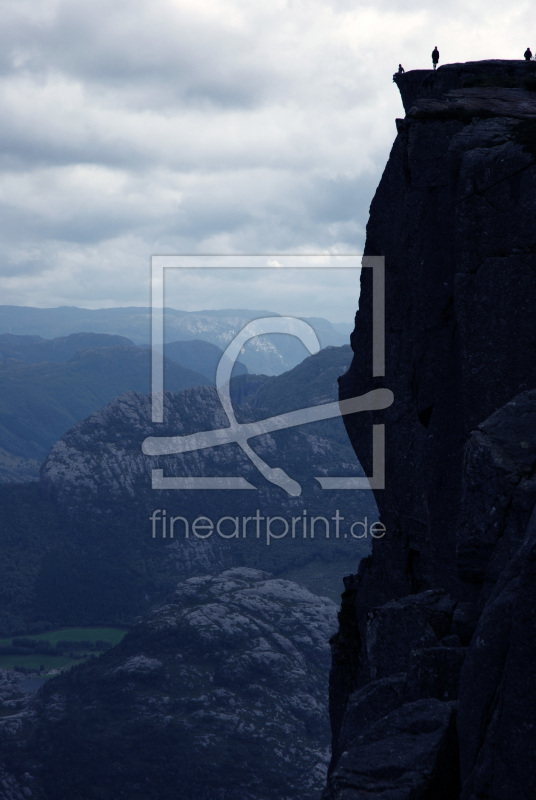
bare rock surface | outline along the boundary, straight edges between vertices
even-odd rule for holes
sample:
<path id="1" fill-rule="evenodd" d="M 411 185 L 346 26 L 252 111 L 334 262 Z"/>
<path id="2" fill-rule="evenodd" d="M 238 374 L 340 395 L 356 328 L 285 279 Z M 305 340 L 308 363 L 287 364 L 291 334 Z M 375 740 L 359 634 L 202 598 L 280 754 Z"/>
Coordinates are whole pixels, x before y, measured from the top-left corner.
<path id="1" fill-rule="evenodd" d="M 456 753 L 455 737 L 454 704 L 428 699 L 401 706 L 364 729 L 339 759 L 337 766 L 331 777 L 329 789 L 324 795 L 324 800 L 353 800 L 357 798 L 378 797 L 384 800 L 418 800 L 432 796 L 438 800 L 449 800 L 458 789 L 458 775 L 452 771 L 452 756 Z"/>
<path id="2" fill-rule="evenodd" d="M 535 176 L 536 135 L 535 64 L 486 60 L 394 76 L 408 114 L 397 122 L 398 135 L 371 208 L 365 254 L 386 256 L 386 378 L 371 378 L 371 270 L 362 271 L 362 291 L 352 344 L 356 357 L 340 382 L 342 398 L 385 384 L 395 392 L 394 406 L 368 420 L 386 424 L 386 490 L 374 492 L 387 533 L 355 575 L 346 578 L 338 632 L 332 641 L 333 661 L 330 683 L 333 757 L 325 796 L 331 800 L 357 800 L 374 797 L 464 800 L 529 800 L 534 796 L 535 710 L 535 673 L 534 507 L 536 500 L 536 318 L 532 310 L 536 299 Z M 402 769 L 392 772 L 396 751 L 387 719 L 411 718 L 412 708 L 440 709 L 445 723 L 426 741 L 431 750 L 406 747 Z M 370 427 L 357 420 L 346 419 L 348 433 L 367 474 L 371 470 Z M 366 737 L 372 723 L 386 734 L 371 743 Z M 432 775 L 451 775 L 440 790 Z"/>
<path id="3" fill-rule="evenodd" d="M 24 734 L 3 732 L 1 744 L 10 754 L 7 767 L 22 780 L 28 770 L 48 800 L 143 797 L 174 800 L 178 797 L 262 800 L 308 800 L 321 792 L 329 757 L 329 729 L 327 711 L 328 640 L 336 625 L 336 606 L 331 600 L 313 595 L 304 588 L 253 569 L 235 568 L 214 576 L 192 578 L 180 584 L 167 603 L 143 618 L 119 645 L 91 664 L 83 665 L 47 683 L 33 702 Z"/>

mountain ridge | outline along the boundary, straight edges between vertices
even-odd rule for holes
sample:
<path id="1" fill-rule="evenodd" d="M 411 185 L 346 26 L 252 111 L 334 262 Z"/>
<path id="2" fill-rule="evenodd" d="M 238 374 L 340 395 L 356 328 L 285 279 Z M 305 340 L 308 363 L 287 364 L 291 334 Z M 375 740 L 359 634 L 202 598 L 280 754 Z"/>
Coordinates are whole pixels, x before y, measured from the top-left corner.
<path id="1" fill-rule="evenodd" d="M 338 574 L 348 559 L 357 563 L 370 549 L 370 534 L 362 540 L 349 536 L 325 538 L 320 522 L 316 539 L 288 537 L 280 541 L 256 537 L 254 531 L 245 539 L 226 540 L 219 534 L 205 540 L 192 535 L 186 540 L 178 523 L 174 541 L 163 538 L 161 525 L 152 538 L 151 517 L 156 508 L 188 519 L 189 525 L 198 517 L 250 517 L 257 513 L 290 519 L 305 512 L 331 518 L 338 508 L 346 516 L 348 492 L 323 492 L 314 476 L 329 474 L 362 475 L 340 418 L 251 438 L 251 448 L 271 467 L 282 469 L 302 487 L 301 497 L 293 497 L 266 479 L 235 442 L 193 453 L 154 457 L 144 455 L 141 448 L 146 436 L 180 435 L 229 426 L 215 387 L 205 385 L 165 394 L 164 424 L 152 423 L 150 395 L 128 391 L 75 425 L 53 445 L 42 465 L 39 487 L 0 486 L 0 569 L 10 580 L 6 582 L 0 626 L 6 633 L 25 631 L 25 625 L 44 620 L 53 624 L 125 623 L 161 599 L 177 580 L 196 574 L 246 564 L 293 580 L 299 575 L 304 584 L 321 593 L 338 596 Z M 247 480 L 256 491 L 152 490 L 151 469 L 161 469 L 164 476 L 239 476 Z M 273 413 L 271 407 L 247 405 L 268 381 L 285 381 L 290 404 L 292 375 L 275 378 L 241 375 L 231 381 L 231 396 L 239 422 L 267 418 Z M 309 366 L 295 368 L 318 373 L 316 382 L 308 386 L 308 403 L 335 401 L 337 391 L 333 363 L 349 364 L 348 346 L 311 356 Z M 376 508 L 369 491 L 357 492 L 352 501 L 352 519 L 376 520 Z M 43 518 L 42 530 L 39 536 L 39 517 Z M 144 352 L 133 348 L 138 357 Z"/>

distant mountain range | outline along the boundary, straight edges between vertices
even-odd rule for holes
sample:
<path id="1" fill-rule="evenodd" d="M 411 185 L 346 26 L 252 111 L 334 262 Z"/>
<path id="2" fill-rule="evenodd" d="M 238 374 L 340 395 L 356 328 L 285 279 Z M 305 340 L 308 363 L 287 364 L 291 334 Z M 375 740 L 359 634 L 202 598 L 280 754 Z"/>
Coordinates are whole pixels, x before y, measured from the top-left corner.
<path id="1" fill-rule="evenodd" d="M 37 478 L 39 467 L 52 445 L 71 427 L 124 392 L 134 390 L 145 394 L 151 391 L 151 350 L 149 345 L 136 346 L 130 339 L 118 334 L 79 332 L 50 339 L 34 334 L 0 333 L 0 482 L 33 480 Z M 214 384 L 217 367 L 223 354 L 221 347 L 204 339 L 185 339 L 165 343 L 165 389 L 176 393 L 188 387 Z M 280 334 L 246 343 L 247 360 L 262 374 L 279 373 L 282 364 L 300 362 L 309 353 L 295 337 Z M 190 328 L 182 327 L 183 334 L 199 329 L 221 341 L 243 326 L 248 312 L 207 312 L 202 319 L 212 325 L 201 325 L 200 315 L 181 315 L 190 323 Z M 268 406 L 296 391 L 295 382 L 286 380 L 283 375 L 267 400 Z M 338 338 L 325 320 L 314 320 L 319 337 Z M 250 382 L 241 385 L 241 402 L 261 385 Z M 234 376 L 248 374 L 248 367 L 237 360 L 233 372 Z M 22 316 L 35 312 L 56 310 L 22 308 Z M 305 376 L 305 384 L 316 377 Z M 120 313 L 125 309 L 111 309 Z"/>
<path id="2" fill-rule="evenodd" d="M 151 389 L 151 351 L 136 347 L 124 337 L 89 334 L 75 334 L 53 340 L 16 336 L 0 337 L 0 356 L 9 359 L 0 362 L 0 482 L 37 479 L 40 465 L 52 445 L 71 427 L 124 392 L 133 389 L 147 394 Z M 165 385 L 175 393 L 187 388 L 211 383 L 210 377 L 165 359 Z M 100 345 L 93 349 L 78 349 L 94 343 Z M 203 364 L 203 369 L 206 374 L 209 366 Z"/>
<path id="3" fill-rule="evenodd" d="M 151 353 L 148 347 L 138 348 L 126 337 L 105 334 L 77 333 L 50 340 L 38 336 L 0 335 L 0 483 L 37 479 L 40 465 L 52 445 L 72 426 L 100 408 L 125 391 L 134 390 L 147 394 L 151 389 Z M 178 392 L 187 387 L 214 384 L 217 366 L 223 354 L 220 348 L 206 341 L 192 340 L 166 344 L 165 381 L 169 391 Z M 247 374 L 246 366 L 237 362 L 233 375 Z"/>
<path id="4" fill-rule="evenodd" d="M 148 344 L 151 340 L 151 309 L 140 307 L 99 309 L 95 310 L 72 307 L 63 307 L 48 309 L 17 306 L 0 306 L 0 333 L 51 338 L 64 337 L 74 333 L 98 333 L 126 337 L 136 344 Z M 169 308 L 165 310 L 164 338 L 166 342 L 200 340 L 214 344 L 223 350 L 234 337 L 248 322 L 263 317 L 278 316 L 274 311 L 243 309 L 208 310 L 189 312 Z M 284 372 L 300 363 L 309 353 L 297 339 L 286 335 L 277 334 L 255 338 L 246 344 L 240 356 L 240 361 L 247 366 L 250 372 L 273 375 Z M 334 325 L 324 318 L 307 318 L 315 330 L 322 346 L 341 346 L 348 343 L 352 326 L 339 323 Z"/>
<path id="5" fill-rule="evenodd" d="M 82 350 L 126 346 L 133 346 L 132 341 L 122 336 L 81 332 L 52 339 L 46 339 L 36 335 L 28 335 L 0 334 L 0 362 L 16 360 L 34 364 L 46 362 L 62 363 L 72 359 Z"/>

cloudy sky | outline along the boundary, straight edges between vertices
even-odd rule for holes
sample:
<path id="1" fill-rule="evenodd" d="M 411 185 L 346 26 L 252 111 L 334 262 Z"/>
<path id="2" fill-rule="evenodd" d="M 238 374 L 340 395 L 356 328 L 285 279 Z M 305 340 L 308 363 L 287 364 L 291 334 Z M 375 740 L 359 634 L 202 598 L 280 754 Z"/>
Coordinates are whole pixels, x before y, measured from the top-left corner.
<path id="1" fill-rule="evenodd" d="M 0 303 L 43 306 L 72 305 L 91 307 L 149 304 L 150 255 L 182 253 L 352 253 L 362 251 L 368 208 L 394 138 L 394 117 L 402 115 L 402 106 L 391 76 L 400 61 L 408 69 L 429 67 L 432 47 L 438 44 L 442 63 L 489 58 L 521 58 L 531 29 L 534 10 L 528 2 L 446 0 L 442 5 L 416 0 L 397 3 L 391 0 L 128 0 L 3 0 L 0 12 L 1 215 L 0 268 Z M 221 295 L 221 307 L 244 305 L 234 282 L 229 296 Z M 337 308 L 329 306 L 324 315 L 337 320 Z"/>

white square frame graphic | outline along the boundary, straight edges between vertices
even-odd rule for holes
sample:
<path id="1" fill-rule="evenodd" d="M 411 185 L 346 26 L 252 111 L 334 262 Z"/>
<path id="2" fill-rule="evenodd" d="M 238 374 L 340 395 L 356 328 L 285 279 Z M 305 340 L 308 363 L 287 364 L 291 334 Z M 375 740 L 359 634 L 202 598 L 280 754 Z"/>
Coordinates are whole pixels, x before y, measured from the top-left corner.
<path id="1" fill-rule="evenodd" d="M 162 423 L 164 416 L 164 333 L 165 311 L 165 274 L 168 269 L 261 269 L 265 270 L 298 269 L 325 269 L 325 260 L 328 254 L 300 254 L 291 257 L 300 259 L 299 264 L 271 266 L 267 263 L 259 267 L 235 263 L 242 258 L 253 256 L 227 255 L 216 256 L 211 254 L 209 258 L 233 259 L 232 268 L 227 264 L 206 263 L 194 266 L 192 260 L 209 257 L 201 255 L 154 255 L 151 260 L 151 407 L 153 423 Z M 383 256 L 364 256 L 356 254 L 340 254 L 341 259 L 355 258 L 360 260 L 359 267 L 345 265 L 335 268 L 350 270 L 366 268 L 372 269 L 372 377 L 385 377 L 385 260 Z M 385 426 L 381 424 L 372 424 L 373 475 L 369 477 L 315 477 L 323 490 L 385 489 Z M 256 488 L 242 478 L 184 478 L 163 476 L 163 469 L 152 469 L 152 489 L 239 488 Z M 383 400 L 370 408 L 385 408 L 393 402 L 392 392 L 385 390 L 374 390 L 382 395 Z M 351 402 L 363 400 L 365 396 L 345 401 L 349 410 L 343 411 L 340 402 L 341 414 L 351 413 Z M 289 258 L 290 254 L 258 254 L 259 257 Z M 314 258 L 322 259 L 324 263 L 317 266 L 308 262 Z M 156 454 L 157 450 L 144 449 L 145 453 Z M 329 258 L 337 259 L 338 255 L 329 254 Z M 388 394 L 391 400 L 385 400 Z M 354 410 L 366 410 L 358 407 Z"/>

